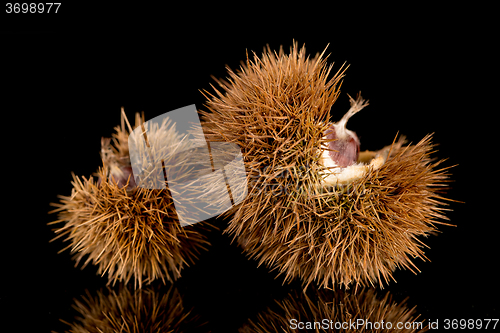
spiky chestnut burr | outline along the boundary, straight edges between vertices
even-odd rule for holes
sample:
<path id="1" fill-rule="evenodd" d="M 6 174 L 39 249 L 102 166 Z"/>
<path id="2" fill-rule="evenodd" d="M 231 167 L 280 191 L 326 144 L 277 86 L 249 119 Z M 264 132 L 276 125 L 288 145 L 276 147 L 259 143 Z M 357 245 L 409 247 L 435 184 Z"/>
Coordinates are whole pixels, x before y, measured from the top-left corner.
<path id="1" fill-rule="evenodd" d="M 59 235 L 55 239 L 66 236 L 66 240 L 70 243 L 65 249 L 70 248 L 77 265 L 83 261 L 82 268 L 91 262 L 98 267 L 98 274 L 107 275 L 109 283 L 134 281 L 134 285 L 139 287 L 156 279 L 172 281 L 180 277 L 183 268 L 194 262 L 198 253 L 208 245 L 203 232 L 210 226 L 205 223 L 199 223 L 195 226 L 181 227 L 169 189 L 162 190 L 150 189 L 137 186 L 150 181 L 148 177 L 141 178 L 141 184 L 136 184 L 130 165 L 128 141 L 132 129 L 122 111 L 121 126 L 117 127 L 112 140 L 103 138 L 101 154 L 103 165 L 94 177 L 85 178 L 73 175 L 73 188 L 70 196 L 60 196 L 60 202 L 52 204 L 56 209 L 51 212 L 59 212 L 59 219 L 49 224 L 58 224 L 55 233 Z M 174 128 L 166 120 L 161 126 L 151 127 L 148 133 L 151 142 L 176 142 L 188 151 L 190 142 L 181 140 Z M 169 162 L 171 158 L 188 160 L 189 156 L 169 152 L 153 146 L 156 152 L 153 157 Z M 180 168 L 178 182 L 187 181 L 189 173 Z M 139 146 L 137 156 L 147 162 L 145 147 Z M 136 114 L 136 126 L 144 126 L 144 120 Z M 165 171 L 150 169 L 147 174 Z"/>
<path id="2" fill-rule="evenodd" d="M 436 225 L 446 218 L 442 213 L 445 200 L 440 191 L 446 188 L 447 170 L 438 168 L 441 162 L 432 160 L 430 156 L 434 149 L 429 135 L 415 145 L 404 146 L 403 138 L 375 152 L 368 151 L 357 153 L 358 140 L 354 133 L 347 130 L 345 124 L 352 115 L 367 104 L 361 98 L 351 99 L 351 111 L 336 125 L 329 122 L 329 113 L 338 96 L 345 69 L 341 68 L 329 79 L 333 65 L 328 66 L 322 53 L 311 59 L 305 55 L 305 47 L 299 48 L 295 42 L 288 55 L 281 48 L 278 54 L 268 48 L 260 57 L 254 54 L 254 60 L 247 59 L 239 72 L 229 71 L 229 81 L 218 80 L 221 89 L 212 94 L 206 91 L 208 111 L 202 112 L 204 130 L 208 141 L 227 141 L 241 146 L 247 171 L 248 197 L 226 214 L 230 219 L 226 232 L 234 237 L 248 255 L 283 275 L 286 281 L 299 277 L 306 286 L 314 281 L 324 288 L 334 285 L 382 285 L 390 281 L 395 268 L 417 269 L 411 259 L 426 259 L 420 237 L 428 235 L 436 230 Z"/>
<path id="3" fill-rule="evenodd" d="M 305 293 L 298 291 L 292 291 L 284 300 L 276 300 L 276 303 L 263 312 L 258 314 L 256 320 L 250 320 L 246 325 L 239 329 L 239 333 L 263 333 L 308 331 L 315 332 L 342 332 L 346 333 L 355 332 L 389 332 L 408 333 L 425 332 L 427 328 L 424 322 L 418 320 L 420 315 L 416 315 L 416 307 L 408 308 L 405 300 L 399 304 L 393 301 L 390 294 L 386 293 L 384 297 L 380 298 L 373 289 L 366 289 L 353 293 L 340 290 L 333 291 L 331 290 L 311 288 Z"/>

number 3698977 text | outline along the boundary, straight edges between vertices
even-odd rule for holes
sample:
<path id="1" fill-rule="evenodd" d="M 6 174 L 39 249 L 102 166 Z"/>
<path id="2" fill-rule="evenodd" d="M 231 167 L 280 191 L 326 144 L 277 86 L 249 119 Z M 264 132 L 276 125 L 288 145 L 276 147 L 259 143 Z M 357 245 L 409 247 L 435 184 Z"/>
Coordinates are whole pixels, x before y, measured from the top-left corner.
<path id="1" fill-rule="evenodd" d="M 37 13 L 58 13 L 59 8 L 62 3 L 6 3 L 6 7 L 5 9 L 7 14 L 30 13 L 32 14 Z"/>

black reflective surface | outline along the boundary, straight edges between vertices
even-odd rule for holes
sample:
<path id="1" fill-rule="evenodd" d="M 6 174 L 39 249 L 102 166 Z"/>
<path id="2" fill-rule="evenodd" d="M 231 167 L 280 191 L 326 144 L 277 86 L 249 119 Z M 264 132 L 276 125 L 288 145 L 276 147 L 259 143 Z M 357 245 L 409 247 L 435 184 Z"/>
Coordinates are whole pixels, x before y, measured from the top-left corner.
<path id="1" fill-rule="evenodd" d="M 69 20 L 38 33 L 36 25 L 25 34 L 1 34 L 2 122 L 4 126 L 2 168 L 5 195 L 3 200 L 2 237 L 3 261 L 0 300 L 3 326 L 16 326 L 16 332 L 63 332 L 71 326 L 62 322 L 75 323 L 81 315 L 71 306 L 84 296 L 107 299 L 106 279 L 97 276 L 95 267 L 75 268 L 68 251 L 56 253 L 67 245 L 60 240 L 50 243 L 53 233 L 47 223 L 57 218 L 47 214 L 58 194 L 70 195 L 71 172 L 88 177 L 100 164 L 100 138 L 110 136 L 119 123 L 121 105 L 130 117 L 136 112 L 144 111 L 147 119 L 194 102 L 201 109 L 205 100 L 198 89 L 210 89 L 211 76 L 226 77 L 225 64 L 235 69 L 246 56 L 246 50 L 260 53 L 267 43 L 276 50 L 282 44 L 287 50 L 294 39 L 304 44 L 311 55 L 322 51 L 329 42 L 327 52 L 338 67 L 345 61 L 351 65 L 346 74 L 341 95 L 332 112 L 336 119 L 349 107 L 347 93 L 353 96 L 360 90 L 371 105 L 349 121 L 361 141 L 361 149 L 377 149 L 391 142 L 398 131 L 414 143 L 432 131 L 439 150 L 436 157 L 449 159 L 446 165 L 460 164 L 452 170 L 454 181 L 447 197 L 466 203 L 450 203 L 448 216 L 456 227 L 440 226 L 442 233 L 424 240 L 429 247 L 425 252 L 431 262 L 415 262 L 421 273 L 398 271 L 393 275 L 398 282 L 376 290 L 378 301 L 390 293 L 392 301 L 406 306 L 427 323 L 437 321 L 443 330 L 446 319 L 475 319 L 500 318 L 497 264 L 498 255 L 496 197 L 488 194 L 493 186 L 487 169 L 478 169 L 478 160 L 469 156 L 487 156 L 481 150 L 483 145 L 472 142 L 466 130 L 474 113 L 467 103 L 472 88 L 465 78 L 474 62 L 465 51 L 472 48 L 476 57 L 483 53 L 474 40 L 462 38 L 466 27 L 456 22 L 449 23 L 455 30 L 446 30 L 431 14 L 426 20 L 434 29 L 420 30 L 421 19 L 358 20 L 355 27 L 349 24 L 334 25 L 335 17 L 350 16 L 346 12 L 334 14 L 331 8 L 332 18 L 289 24 L 284 14 L 273 23 L 266 19 L 261 25 L 229 16 L 215 20 L 189 21 L 195 30 L 179 29 L 180 19 L 174 22 L 153 11 L 148 12 L 155 27 L 135 27 L 133 15 L 128 19 L 103 14 L 93 27 L 90 15 L 84 20 L 75 12 L 79 24 Z M 159 298 L 174 289 L 185 311 L 190 311 L 190 331 L 232 332 L 263 319 L 268 323 L 273 321 L 264 315 L 287 298 L 299 299 L 300 284 L 297 280 L 286 286 L 266 268 L 247 258 L 228 236 L 213 231 L 208 236 L 213 246 L 173 285 L 152 284 Z M 214 219 L 214 224 L 223 229 L 227 221 Z"/>

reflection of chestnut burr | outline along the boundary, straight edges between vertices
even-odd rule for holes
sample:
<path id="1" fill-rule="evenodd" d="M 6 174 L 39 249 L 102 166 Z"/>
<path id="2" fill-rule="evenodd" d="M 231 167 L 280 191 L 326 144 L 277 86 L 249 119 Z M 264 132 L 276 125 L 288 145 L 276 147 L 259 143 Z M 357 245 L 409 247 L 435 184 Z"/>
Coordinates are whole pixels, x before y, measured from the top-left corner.
<path id="1" fill-rule="evenodd" d="M 242 333 L 307 332 L 390 332 L 404 333 L 425 332 L 426 328 L 423 322 L 419 320 L 414 307 L 410 309 L 405 304 L 406 300 L 398 304 L 392 300 L 389 292 L 382 298 L 377 297 L 374 289 L 364 289 L 357 293 L 351 293 L 338 290 L 334 291 L 323 289 L 319 290 L 313 287 L 304 292 L 295 290 L 288 295 L 284 300 L 278 301 L 264 312 L 259 314 L 255 320 L 251 320 L 238 331 Z"/>
<path id="2" fill-rule="evenodd" d="M 109 287 L 106 291 L 98 291 L 94 297 L 87 290 L 87 295 L 75 301 L 73 308 L 78 312 L 78 316 L 73 323 L 64 322 L 70 326 L 69 332 L 76 333 L 115 333 L 120 332 L 124 333 L 191 332 L 207 332 L 200 323 L 197 316 L 193 315 L 192 311 L 184 308 L 181 297 L 177 289 L 171 286 L 166 292 L 149 287 L 134 291 L 121 284 L 117 292 Z"/>
<path id="3" fill-rule="evenodd" d="M 60 223 L 55 231 L 60 238 L 65 235 L 77 264 L 82 261 L 84 267 L 90 262 L 98 266 L 98 274 L 107 274 L 110 282 L 134 280 L 135 285 L 139 287 L 156 279 L 172 281 L 180 277 L 182 269 L 194 261 L 198 253 L 208 245 L 202 232 L 207 228 L 207 223 L 199 223 L 194 226 L 181 227 L 178 218 L 171 195 L 167 188 L 163 190 L 143 188 L 136 183 L 130 163 L 128 141 L 132 129 L 122 111 L 121 126 L 117 127 L 112 139 L 103 139 L 101 154 L 103 165 L 97 172 L 97 179 L 74 176 L 71 196 L 60 196 L 60 202 L 52 205 L 58 207 L 53 212 L 59 212 L 59 220 L 51 223 Z M 190 148 L 189 142 L 181 140 L 173 125 L 166 121 L 162 125 L 150 126 L 148 134 L 151 142 L 176 143 L 181 150 Z M 180 160 L 190 158 L 181 154 L 175 154 L 160 147 L 151 147 L 159 152 L 152 157 L 168 162 L 172 159 Z M 180 167 L 178 181 L 187 180 L 190 174 Z M 144 159 L 149 158 L 143 147 L 139 147 L 137 156 Z M 144 120 L 136 114 L 136 126 L 144 126 Z M 164 170 L 147 169 L 149 175 L 160 172 L 163 174 Z M 150 181 L 151 178 L 144 177 L 141 182 Z"/>
<path id="4" fill-rule="evenodd" d="M 315 282 L 324 287 L 336 285 L 382 285 L 390 281 L 396 268 L 416 269 L 412 259 L 425 259 L 421 238 L 433 233 L 445 217 L 443 212 L 446 199 L 441 195 L 447 184 L 448 171 L 430 157 L 434 149 L 429 135 L 416 144 L 406 145 L 402 138 L 376 151 L 359 151 L 359 140 L 356 134 L 345 127 L 348 119 L 367 105 L 361 96 L 351 100 L 351 107 L 345 115 L 335 116 L 335 123 L 330 123 L 329 114 L 340 92 L 340 85 L 345 71 L 341 68 L 329 79 L 332 69 L 321 54 L 309 59 L 304 49 L 294 44 L 289 53 L 266 50 L 260 57 L 255 54 L 253 60 L 248 59 L 238 72 L 229 71 L 229 80 L 219 81 L 220 89 L 208 94 L 208 111 L 203 112 L 203 126 L 208 141 L 228 141 L 241 147 L 247 172 L 248 194 L 244 201 L 225 214 L 231 218 L 226 232 L 234 237 L 250 257 L 278 272 L 288 280 L 298 277 L 307 285 Z"/>

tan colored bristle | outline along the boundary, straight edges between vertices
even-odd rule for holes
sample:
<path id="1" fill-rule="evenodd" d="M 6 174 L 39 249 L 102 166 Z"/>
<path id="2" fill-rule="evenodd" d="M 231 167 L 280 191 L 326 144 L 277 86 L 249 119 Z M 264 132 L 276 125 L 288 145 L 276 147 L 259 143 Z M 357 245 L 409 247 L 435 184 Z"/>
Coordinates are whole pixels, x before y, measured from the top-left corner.
<path id="1" fill-rule="evenodd" d="M 229 80 L 218 82 L 221 88 L 213 93 L 206 92 L 208 111 L 202 112 L 205 134 L 209 141 L 227 141 L 238 144 L 242 150 L 247 171 L 248 195 L 242 203 L 225 214 L 231 218 L 226 233 L 232 234 L 248 255 L 283 275 L 286 281 L 297 277 L 302 279 L 305 287 L 314 281 L 322 287 L 336 285 L 383 285 L 391 280 L 395 268 L 403 268 L 418 271 L 411 259 L 426 259 L 420 237 L 428 235 L 436 230 L 436 224 L 447 218 L 443 215 L 445 199 L 440 192 L 446 188 L 447 168 L 439 169 L 441 162 L 432 162 L 433 147 L 430 134 L 415 145 L 404 146 L 404 139 L 399 140 L 377 152 L 361 153 L 357 164 L 352 166 L 354 174 L 344 178 L 343 182 L 326 182 L 329 172 L 322 162 L 322 147 L 326 145 L 325 133 L 330 126 L 329 113 L 338 96 L 345 69 L 343 65 L 331 78 L 332 68 L 320 54 L 309 59 L 304 47 L 300 48 L 295 42 L 288 55 L 282 49 L 277 53 L 267 48 L 261 57 L 254 54 L 254 60 L 248 59 L 237 73 L 229 69 Z"/>

